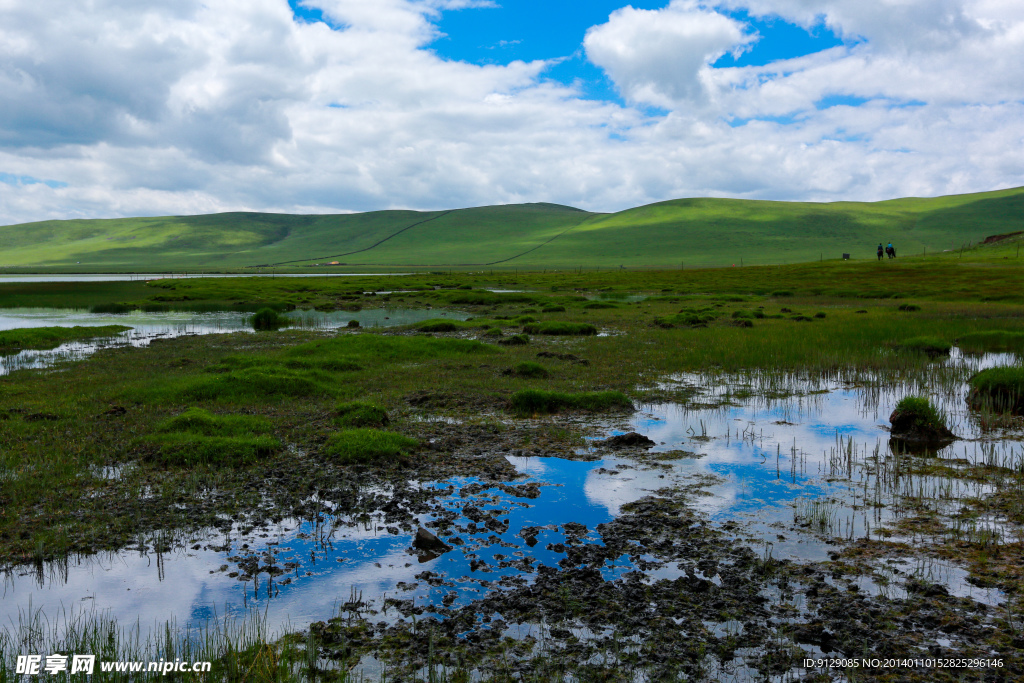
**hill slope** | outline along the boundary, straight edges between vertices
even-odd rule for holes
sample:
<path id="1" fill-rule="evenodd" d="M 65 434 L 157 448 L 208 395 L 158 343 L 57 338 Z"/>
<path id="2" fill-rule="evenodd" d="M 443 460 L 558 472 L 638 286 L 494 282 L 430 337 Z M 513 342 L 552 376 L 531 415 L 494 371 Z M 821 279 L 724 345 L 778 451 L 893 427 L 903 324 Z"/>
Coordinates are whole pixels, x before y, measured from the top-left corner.
<path id="1" fill-rule="evenodd" d="M 902 199 L 871 203 L 807 203 L 717 199 L 679 199 L 609 214 L 596 214 L 553 204 L 508 205 L 435 212 L 389 211 L 336 215 L 302 215 L 243 213 L 128 219 L 51 221 L 0 227 L 0 266 L 123 270 L 218 269 L 265 265 L 300 265 L 338 261 L 349 266 L 434 266 L 485 265 L 528 267 L 587 267 L 713 265 L 778 263 L 837 258 L 848 252 L 856 259 L 873 258 L 877 242 L 894 242 L 900 256 L 956 249 L 992 235 L 1024 229 L 1024 187 L 994 192 L 924 199 Z"/>

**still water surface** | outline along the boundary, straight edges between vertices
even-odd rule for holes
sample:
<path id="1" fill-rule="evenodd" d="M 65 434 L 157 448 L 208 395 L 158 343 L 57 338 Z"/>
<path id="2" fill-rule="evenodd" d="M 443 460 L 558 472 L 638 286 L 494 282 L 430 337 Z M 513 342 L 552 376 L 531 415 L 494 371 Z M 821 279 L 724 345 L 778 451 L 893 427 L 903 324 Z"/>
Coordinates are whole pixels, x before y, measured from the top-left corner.
<path id="1" fill-rule="evenodd" d="M 145 346 L 155 339 L 183 336 L 253 331 L 246 319 L 252 314 L 236 312 L 193 313 L 189 312 L 152 312 L 134 311 L 124 314 L 95 314 L 82 309 L 24 308 L 0 309 L 0 331 L 25 328 L 123 325 L 131 329 L 112 337 L 81 342 L 70 342 L 50 350 L 24 350 L 16 354 L 0 355 L 0 376 L 21 369 L 37 369 L 49 367 L 58 362 L 84 359 L 99 349 L 123 346 Z M 456 311 L 394 308 L 390 309 L 369 309 L 356 312 L 340 311 L 327 312 L 298 310 L 285 313 L 300 328 L 329 330 L 346 326 L 352 320 L 358 321 L 362 327 L 386 327 L 409 324 L 433 318 L 445 317 L 455 320 L 464 320 L 468 315 Z"/>

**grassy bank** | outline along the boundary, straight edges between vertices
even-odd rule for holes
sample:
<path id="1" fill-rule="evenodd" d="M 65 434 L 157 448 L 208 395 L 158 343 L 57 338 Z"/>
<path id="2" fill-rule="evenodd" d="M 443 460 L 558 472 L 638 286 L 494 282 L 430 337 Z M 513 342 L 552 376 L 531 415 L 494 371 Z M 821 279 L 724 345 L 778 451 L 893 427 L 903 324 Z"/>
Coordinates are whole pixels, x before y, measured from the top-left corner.
<path id="1" fill-rule="evenodd" d="M 114 325 L 94 326 L 25 328 L 5 331 L 0 331 L 0 355 L 16 353 L 28 349 L 42 350 L 55 348 L 67 342 L 88 340 L 115 336 L 131 328 Z"/>

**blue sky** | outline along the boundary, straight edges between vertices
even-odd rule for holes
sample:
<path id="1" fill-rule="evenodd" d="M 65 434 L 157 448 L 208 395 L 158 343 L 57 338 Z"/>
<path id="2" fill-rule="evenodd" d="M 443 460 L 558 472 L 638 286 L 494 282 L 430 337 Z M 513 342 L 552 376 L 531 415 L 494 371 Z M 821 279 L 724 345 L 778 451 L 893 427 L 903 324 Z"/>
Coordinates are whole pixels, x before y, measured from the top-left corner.
<path id="1" fill-rule="evenodd" d="M 566 84 L 578 84 L 586 98 L 622 102 L 622 98 L 606 74 L 587 59 L 583 47 L 584 36 L 589 28 L 605 22 L 613 11 L 625 6 L 621 0 L 549 0 L 542 2 L 527 0 L 504 0 L 491 6 L 473 7 L 444 11 L 435 24 L 442 35 L 429 44 L 429 48 L 443 58 L 481 65 L 491 64 L 506 65 L 513 61 L 560 60 L 544 72 L 544 76 Z M 726 54 L 715 62 L 715 66 L 727 67 L 758 66 L 781 60 L 799 57 L 842 45 L 843 41 L 821 22 L 808 27 L 799 26 L 777 16 L 753 17 L 744 9 L 722 12 L 747 26 L 749 32 L 758 34 L 757 41 L 740 55 Z M 296 18 L 302 21 L 331 23 L 317 6 L 303 6 L 298 0 L 288 0 Z M 635 9 L 658 10 L 668 5 L 662 0 L 628 2 Z"/>
<path id="2" fill-rule="evenodd" d="M 210 3 L 203 0 L 101 0 L 69 5 L 59 0 L 13 0 L 0 5 L 0 224 L 55 218 L 182 214 L 240 210 L 316 213 L 397 208 L 430 209 L 544 200 L 607 212 L 677 197 L 712 196 L 811 201 L 867 200 L 973 192 L 1024 185 L 1024 3 L 1014 0 L 663 0 L 658 1 L 372 0 L 253 0 Z"/>

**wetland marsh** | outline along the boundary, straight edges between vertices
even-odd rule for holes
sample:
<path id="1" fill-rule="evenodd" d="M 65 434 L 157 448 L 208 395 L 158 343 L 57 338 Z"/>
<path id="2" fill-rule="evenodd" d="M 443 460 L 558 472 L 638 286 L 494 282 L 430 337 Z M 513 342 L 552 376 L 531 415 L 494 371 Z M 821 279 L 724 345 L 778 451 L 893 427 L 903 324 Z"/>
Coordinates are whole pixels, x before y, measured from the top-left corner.
<path id="1" fill-rule="evenodd" d="M 403 277 L 400 293 L 385 279 L 289 283 L 233 280 L 97 284 L 100 303 L 128 306 L 125 315 L 91 314 L 97 324 L 129 324 L 133 316 L 211 316 L 243 322 L 245 312 L 175 312 L 174 307 L 275 303 L 302 324 L 267 333 L 228 327 L 160 336 L 158 344 L 103 346 L 45 368 L 19 369 L 0 378 L 2 504 L 0 559 L 6 571 L 0 645 L 6 663 L 31 644 L 61 650 L 86 634 L 108 634 L 121 650 L 156 658 L 176 649 L 208 655 L 218 680 L 944 680 L 1007 680 L 1024 675 L 1021 559 L 1024 542 L 1024 420 L 998 403 L 968 402 L 973 376 L 989 367 L 1021 368 L 1014 341 L 1024 332 L 1024 311 L 1017 303 L 913 285 L 907 299 L 892 292 L 924 271 L 913 266 L 871 286 L 890 293 L 883 298 L 803 291 L 796 271 L 599 273 L 429 274 Z M 890 412 L 904 397 L 926 397 L 958 439 L 937 448 L 920 448 L 890 434 Z M 807 669 L 805 657 L 977 658 L 1001 663 L 991 668 Z M 995 272 L 993 289 L 1006 286 L 1020 271 Z M 355 315 L 382 326 L 348 328 Z M 63 315 L 34 308 L 22 316 Z"/>

